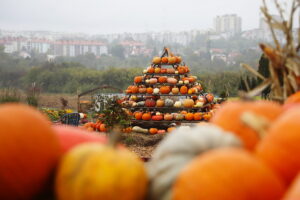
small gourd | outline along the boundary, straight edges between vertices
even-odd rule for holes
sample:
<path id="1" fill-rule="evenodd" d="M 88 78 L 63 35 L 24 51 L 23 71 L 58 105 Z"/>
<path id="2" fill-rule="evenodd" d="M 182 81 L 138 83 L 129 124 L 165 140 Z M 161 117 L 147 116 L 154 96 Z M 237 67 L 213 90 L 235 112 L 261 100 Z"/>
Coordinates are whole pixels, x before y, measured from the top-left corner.
<path id="1" fill-rule="evenodd" d="M 134 126 L 132 129 L 133 132 L 142 133 L 146 134 L 147 132 L 148 134 L 148 129 L 145 129 L 138 126 Z"/>

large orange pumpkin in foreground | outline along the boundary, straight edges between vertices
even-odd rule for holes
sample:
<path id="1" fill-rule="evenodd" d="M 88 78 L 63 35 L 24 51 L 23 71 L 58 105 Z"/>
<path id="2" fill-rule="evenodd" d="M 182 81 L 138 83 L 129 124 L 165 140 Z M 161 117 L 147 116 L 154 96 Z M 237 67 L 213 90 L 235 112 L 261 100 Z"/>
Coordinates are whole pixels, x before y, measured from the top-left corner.
<path id="1" fill-rule="evenodd" d="M 256 151 L 256 155 L 260 158 L 265 161 L 267 165 L 275 171 L 279 176 L 283 178 L 286 184 L 290 184 L 292 180 L 296 177 L 300 170 L 300 147 L 299 143 L 300 139 L 300 125 L 299 121 L 300 117 L 300 106 L 294 109 L 284 113 L 273 123 L 266 135 L 263 139 L 258 145 Z"/>
<path id="2" fill-rule="evenodd" d="M 244 200 L 279 200 L 282 196 L 285 189 L 284 185 L 278 177 L 260 161 L 251 154 L 242 149 L 226 148 L 209 151 L 199 156 L 192 161 L 181 171 L 173 188 L 173 200 Z"/>
<path id="3" fill-rule="evenodd" d="M 261 101 L 249 102 L 236 101 L 224 103 L 221 107 L 212 118 L 211 122 L 221 127 L 225 130 L 236 134 L 243 142 L 246 148 L 252 151 L 260 139 L 259 133 L 251 127 L 245 123 L 242 119 L 243 115 L 247 112 L 251 112 L 257 116 L 265 119 L 271 122 L 275 120 L 282 112 L 282 109 L 280 105 L 276 103 L 268 101 Z M 261 122 L 264 120 L 258 120 Z"/>
<path id="4" fill-rule="evenodd" d="M 6 200 L 11 199 L 34 199 L 36 195 L 42 191 L 46 185 L 57 163 L 61 153 L 58 140 L 49 122 L 43 114 L 36 110 L 28 106 L 19 104 L 5 104 L 0 106 L 0 173 L 0 199 Z"/>
<path id="5" fill-rule="evenodd" d="M 285 102 L 283 103 L 286 104 L 291 104 L 300 103 L 300 92 L 297 92 L 287 98 Z"/>
<path id="6" fill-rule="evenodd" d="M 283 199 L 284 200 L 299 200 L 300 198 L 300 173 L 296 178 L 293 183 L 289 188 Z"/>

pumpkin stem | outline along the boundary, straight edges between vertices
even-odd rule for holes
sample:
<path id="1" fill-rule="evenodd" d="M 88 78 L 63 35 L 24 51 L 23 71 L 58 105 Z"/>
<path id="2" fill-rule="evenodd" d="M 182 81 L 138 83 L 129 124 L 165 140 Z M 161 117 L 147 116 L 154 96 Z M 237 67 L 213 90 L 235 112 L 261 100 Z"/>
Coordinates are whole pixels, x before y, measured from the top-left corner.
<path id="1" fill-rule="evenodd" d="M 246 125 L 257 132 L 259 137 L 259 138 L 263 138 L 266 134 L 266 130 L 269 126 L 271 124 L 269 120 L 264 117 L 258 115 L 252 112 L 244 112 L 241 116 L 241 121 Z"/>
<path id="2" fill-rule="evenodd" d="M 118 125 L 117 127 L 114 127 L 110 134 L 108 145 L 113 147 L 117 147 L 116 146 L 121 139 L 121 129 Z"/>

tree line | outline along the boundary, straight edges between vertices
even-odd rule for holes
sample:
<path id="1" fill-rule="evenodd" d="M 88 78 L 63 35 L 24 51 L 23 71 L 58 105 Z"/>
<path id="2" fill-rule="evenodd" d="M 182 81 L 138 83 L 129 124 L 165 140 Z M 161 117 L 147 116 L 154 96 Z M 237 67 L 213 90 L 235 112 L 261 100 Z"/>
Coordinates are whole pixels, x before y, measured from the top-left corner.
<path id="1" fill-rule="evenodd" d="M 21 89 L 27 89 L 34 83 L 40 88 L 42 92 L 51 93 L 74 93 L 81 92 L 103 85 L 109 85 L 117 88 L 124 89 L 133 82 L 134 77 L 141 75 L 143 70 L 146 66 L 143 64 L 138 65 L 144 67 L 109 67 L 109 63 L 104 69 L 98 69 L 87 67 L 79 62 L 63 61 L 51 63 L 49 62 L 45 62 L 45 57 L 38 57 L 25 59 L 12 55 L 5 54 L 0 47 L 0 88 L 7 88 L 9 87 Z M 245 90 L 245 86 L 243 84 L 240 71 L 227 69 L 218 71 L 205 69 L 199 67 L 195 69 L 191 68 L 191 74 L 197 76 L 202 84 L 206 92 L 211 92 L 219 96 L 235 96 L 238 94 L 238 90 Z M 254 77 L 250 77 L 251 81 L 255 82 L 251 87 L 258 84 Z"/>

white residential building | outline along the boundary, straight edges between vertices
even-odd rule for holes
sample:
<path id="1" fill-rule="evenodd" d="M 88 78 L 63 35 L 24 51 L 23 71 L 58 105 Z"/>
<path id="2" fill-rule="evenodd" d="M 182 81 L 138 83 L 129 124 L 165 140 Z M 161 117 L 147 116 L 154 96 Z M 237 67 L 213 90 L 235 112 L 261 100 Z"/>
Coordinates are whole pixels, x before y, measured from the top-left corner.
<path id="1" fill-rule="evenodd" d="M 227 15 L 217 16 L 214 21 L 214 24 L 216 33 L 226 33 L 237 34 L 241 33 L 242 29 L 242 19 L 235 14 L 230 14 L 232 15 Z"/>

